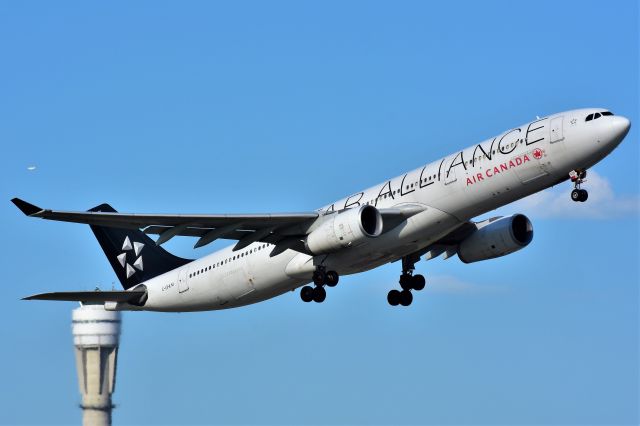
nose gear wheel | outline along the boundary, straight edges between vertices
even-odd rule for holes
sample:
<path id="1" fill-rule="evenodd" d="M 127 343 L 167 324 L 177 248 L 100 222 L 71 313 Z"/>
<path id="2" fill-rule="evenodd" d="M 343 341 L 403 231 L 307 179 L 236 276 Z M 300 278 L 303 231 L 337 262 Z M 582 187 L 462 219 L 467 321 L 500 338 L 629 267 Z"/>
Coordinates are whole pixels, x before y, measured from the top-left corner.
<path id="1" fill-rule="evenodd" d="M 588 194 L 587 190 L 581 188 L 581 184 L 586 181 L 587 170 L 575 170 L 569 173 L 570 181 L 574 183 L 574 188 L 571 193 L 571 199 L 575 202 L 585 202 L 588 198 Z"/>

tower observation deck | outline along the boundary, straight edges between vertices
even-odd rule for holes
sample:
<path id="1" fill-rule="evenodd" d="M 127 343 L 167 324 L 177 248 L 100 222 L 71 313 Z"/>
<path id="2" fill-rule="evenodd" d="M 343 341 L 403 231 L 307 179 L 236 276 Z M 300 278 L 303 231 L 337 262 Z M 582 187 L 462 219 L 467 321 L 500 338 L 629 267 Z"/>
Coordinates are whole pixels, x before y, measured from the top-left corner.
<path id="1" fill-rule="evenodd" d="M 84 304 L 72 311 L 72 327 L 80 392 L 82 396 L 83 425 L 111 425 L 111 413 L 113 406 L 111 398 L 115 388 L 115 380 L 119 339 L 121 328 L 121 314 L 117 311 L 105 311 L 103 305 Z"/>

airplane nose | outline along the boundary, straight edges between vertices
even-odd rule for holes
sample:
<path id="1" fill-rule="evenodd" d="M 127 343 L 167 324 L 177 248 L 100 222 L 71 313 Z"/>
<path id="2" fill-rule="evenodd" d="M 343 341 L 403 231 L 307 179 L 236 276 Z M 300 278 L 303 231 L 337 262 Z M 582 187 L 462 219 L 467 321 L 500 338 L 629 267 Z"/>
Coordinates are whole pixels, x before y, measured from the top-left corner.
<path id="1" fill-rule="evenodd" d="M 625 117 L 621 116 L 612 116 L 610 121 L 611 131 L 615 139 L 619 144 L 629 131 L 631 125 L 630 120 Z"/>

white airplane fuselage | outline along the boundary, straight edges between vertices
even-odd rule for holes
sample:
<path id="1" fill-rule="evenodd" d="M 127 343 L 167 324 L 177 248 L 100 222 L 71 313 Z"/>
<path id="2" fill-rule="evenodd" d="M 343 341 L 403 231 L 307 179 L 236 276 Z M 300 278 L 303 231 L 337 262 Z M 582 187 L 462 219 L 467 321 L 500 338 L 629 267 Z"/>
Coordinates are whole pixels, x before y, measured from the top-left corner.
<path id="1" fill-rule="evenodd" d="M 619 116 L 603 116 L 596 120 L 585 121 L 586 115 L 605 110 L 599 109 L 580 109 L 552 115 L 509 130 L 497 136 L 337 201 L 318 210 L 323 214 L 368 204 L 380 208 L 391 208 L 409 204 L 422 206 L 424 210 L 377 237 L 368 239 L 366 243 L 320 256 L 313 256 L 290 250 L 271 257 L 272 245 L 258 242 L 236 251 L 230 246 L 144 282 L 148 292 L 148 299 L 142 308 L 108 301 L 105 308 L 159 311 L 195 311 L 225 309 L 259 302 L 293 290 L 311 281 L 315 266 L 320 264 L 343 275 L 365 271 L 396 260 L 427 247 L 473 218 L 564 181 L 572 170 L 586 170 L 607 156 L 623 139 L 629 129 L 629 120 Z"/>

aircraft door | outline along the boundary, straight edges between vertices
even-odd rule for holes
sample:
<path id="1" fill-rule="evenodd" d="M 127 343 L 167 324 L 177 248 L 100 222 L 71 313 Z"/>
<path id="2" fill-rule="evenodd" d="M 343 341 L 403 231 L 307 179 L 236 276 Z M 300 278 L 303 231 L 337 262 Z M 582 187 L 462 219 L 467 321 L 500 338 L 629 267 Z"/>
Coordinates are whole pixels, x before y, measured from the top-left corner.
<path id="1" fill-rule="evenodd" d="M 179 271 L 178 283 L 178 287 L 179 293 L 183 293 L 189 289 L 187 278 L 187 268 L 184 268 Z"/>
<path id="2" fill-rule="evenodd" d="M 550 125 L 550 143 L 555 143 L 564 140 L 563 131 L 563 116 L 559 116 L 552 119 Z"/>

